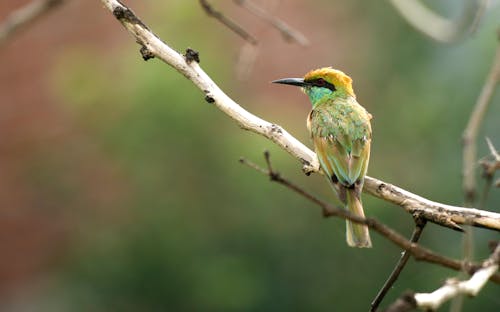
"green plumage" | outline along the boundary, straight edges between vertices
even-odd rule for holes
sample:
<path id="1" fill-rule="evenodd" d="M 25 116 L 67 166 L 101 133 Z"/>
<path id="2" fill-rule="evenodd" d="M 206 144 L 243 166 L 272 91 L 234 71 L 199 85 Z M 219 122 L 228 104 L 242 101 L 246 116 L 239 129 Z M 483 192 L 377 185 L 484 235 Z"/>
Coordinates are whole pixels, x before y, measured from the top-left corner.
<path id="1" fill-rule="evenodd" d="M 329 97 L 324 97 L 315 104 L 309 116 L 309 129 L 314 142 L 320 144 L 319 154 L 323 154 L 322 167 L 331 178 L 334 174 L 341 184 L 348 187 L 363 179 L 367 169 L 371 136 L 370 116 L 363 107 L 358 104 L 354 98 L 350 97 L 341 98 Z"/>
<path id="2" fill-rule="evenodd" d="M 277 83 L 300 86 L 310 99 L 313 108 L 309 115 L 307 123 L 322 170 L 333 187 L 339 198 L 350 212 L 357 216 L 364 217 L 361 195 L 365 175 L 368 167 L 372 135 L 370 122 L 371 116 L 356 100 L 352 87 L 352 79 L 342 72 L 331 68 L 321 68 L 307 73 L 304 78 L 288 78 L 275 81 Z M 347 220 L 346 239 L 349 246 L 356 247 L 371 247 L 371 241 L 367 225 L 357 224 Z"/>
<path id="3" fill-rule="evenodd" d="M 364 216 L 361 200 L 361 192 L 365 175 L 367 170 L 370 155 L 371 133 L 370 116 L 363 107 L 359 105 L 352 96 L 338 97 L 326 96 L 313 105 L 313 109 L 309 115 L 308 125 L 322 169 L 326 174 L 341 201 L 345 204 L 347 209 L 359 216 Z M 371 247 L 371 242 L 367 226 L 346 221 L 346 237 L 349 245 L 355 247 Z"/>

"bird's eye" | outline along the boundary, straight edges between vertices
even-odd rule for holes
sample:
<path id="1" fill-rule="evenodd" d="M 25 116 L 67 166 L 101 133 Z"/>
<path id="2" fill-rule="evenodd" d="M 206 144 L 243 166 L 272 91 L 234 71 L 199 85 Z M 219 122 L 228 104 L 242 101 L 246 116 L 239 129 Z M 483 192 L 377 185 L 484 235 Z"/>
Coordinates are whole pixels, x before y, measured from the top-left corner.
<path id="1" fill-rule="evenodd" d="M 326 85 L 326 81 L 322 78 L 320 78 L 316 80 L 317 85 L 320 86 L 324 86 Z"/>
<path id="2" fill-rule="evenodd" d="M 335 91 L 336 90 L 335 86 L 331 83 L 327 81 L 323 78 L 318 78 L 311 80 L 305 82 L 311 86 L 319 87 L 323 88 L 327 88 L 331 90 L 331 91 Z"/>

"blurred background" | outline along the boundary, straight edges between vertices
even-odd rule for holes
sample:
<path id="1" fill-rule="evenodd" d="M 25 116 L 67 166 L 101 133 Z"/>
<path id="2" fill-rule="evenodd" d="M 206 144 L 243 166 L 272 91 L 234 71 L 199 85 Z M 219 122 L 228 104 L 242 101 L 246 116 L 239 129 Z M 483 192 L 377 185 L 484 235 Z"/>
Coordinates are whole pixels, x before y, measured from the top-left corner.
<path id="1" fill-rule="evenodd" d="M 335 200 L 330 188 L 319 175 L 304 176 L 299 162 L 266 139 L 241 130 L 235 123 L 203 99 L 203 94 L 181 75 L 156 59 L 144 63 L 139 53 L 139 46 L 99 1 L 72 0 L 65 3 L 0 45 L 0 311 L 365 311 L 402 252 L 375 232 L 372 250 L 359 250 L 346 247 L 344 220 L 323 219 L 318 207 L 238 162 L 240 156 L 264 165 L 262 151 L 269 149 L 275 169 L 324 200 Z M 231 1 L 211 1 L 214 6 L 235 20 L 260 41 L 255 49 L 203 11 L 197 1 L 126 1 L 154 32 L 178 52 L 190 47 L 200 52 L 201 65 L 226 93 L 252 113 L 279 124 L 310 146 L 305 121 L 311 105 L 299 90 L 271 84 L 273 79 L 301 76 L 311 69 L 330 65 L 351 75 L 358 99 L 373 115 L 374 136 L 369 175 L 400 186 L 432 200 L 457 205 L 464 203 L 461 185 L 461 135 L 490 68 L 497 45 L 496 33 L 500 14 L 499 1 L 491 1 L 475 33 L 454 44 L 438 43 L 415 31 L 387 1 L 254 1 L 304 34 L 311 43 L 306 47 L 284 41 L 279 32 Z M 407 289 L 423 292 L 432 291 L 457 273 L 437 266 L 411 260 L 382 305 L 387 305 Z M 365 211 L 408 237 L 413 229 L 412 218 L 400 208 L 364 194 Z M 455 258 L 462 258 L 462 234 L 430 224 L 423 235 L 421 244 Z M 500 149 L 500 92 L 496 92 L 478 139 L 478 158 L 489 154 L 485 135 Z M 465 299 L 465 311 L 494 311 L 500 306 L 499 287 L 489 283 L 476 299 Z M 487 241 L 498 239 L 498 233 L 475 229 L 475 260 L 488 257 Z M 461 15 L 461 7 L 453 0 L 425 1 L 435 11 L 451 18 Z M 29 1 L 1 1 L 0 21 Z M 499 211 L 500 191 L 492 188 L 485 209 Z M 484 186 L 478 169 L 479 188 Z"/>

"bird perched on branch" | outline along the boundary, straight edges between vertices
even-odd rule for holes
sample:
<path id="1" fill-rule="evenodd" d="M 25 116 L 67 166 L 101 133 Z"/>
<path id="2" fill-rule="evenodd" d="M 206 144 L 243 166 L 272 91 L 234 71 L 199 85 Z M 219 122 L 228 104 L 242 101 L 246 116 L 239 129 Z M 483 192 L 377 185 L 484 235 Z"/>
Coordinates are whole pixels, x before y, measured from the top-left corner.
<path id="1" fill-rule="evenodd" d="M 311 135 L 322 170 L 335 190 L 339 198 L 350 212 L 364 218 L 364 213 L 361 200 L 361 193 L 369 162 L 372 131 L 370 121 L 372 117 L 357 101 L 352 86 L 352 79 L 341 71 L 330 68 L 322 68 L 308 72 L 303 78 L 289 78 L 272 81 L 275 83 L 299 86 L 308 96 L 312 104 L 312 110 L 309 114 L 307 121 L 307 126 Z M 349 246 L 354 247 L 372 247 L 371 241 L 367 225 L 357 224 L 347 220 L 346 239 Z"/>

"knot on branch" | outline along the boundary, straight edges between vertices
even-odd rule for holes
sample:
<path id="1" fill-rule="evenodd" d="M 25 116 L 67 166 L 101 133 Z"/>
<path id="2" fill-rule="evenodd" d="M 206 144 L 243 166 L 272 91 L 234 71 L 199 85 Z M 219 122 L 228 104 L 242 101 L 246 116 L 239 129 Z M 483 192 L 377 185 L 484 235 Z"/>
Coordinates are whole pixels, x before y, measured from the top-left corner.
<path id="1" fill-rule="evenodd" d="M 212 96 L 208 95 L 206 95 L 204 99 L 206 99 L 204 100 L 210 104 L 214 103 L 215 101 L 215 100 Z"/>
<path id="2" fill-rule="evenodd" d="M 281 127 L 275 124 L 272 124 L 270 129 L 271 133 L 279 135 L 283 134 L 283 131 Z"/>
<path id="3" fill-rule="evenodd" d="M 386 185 L 384 183 L 380 183 L 378 186 L 377 190 L 380 192 L 381 192 L 385 189 Z"/>
<path id="4" fill-rule="evenodd" d="M 422 213 L 417 213 L 415 210 L 412 214 L 415 224 L 417 227 L 422 228 L 427 224 L 427 220 L 423 215 Z"/>
<path id="5" fill-rule="evenodd" d="M 462 271 L 465 272 L 470 275 L 474 274 L 477 270 L 481 268 L 481 266 L 472 263 L 472 262 L 464 260 L 463 262 L 462 260 Z"/>
<path id="6" fill-rule="evenodd" d="M 136 24 L 148 30 L 150 29 L 135 15 L 135 14 L 132 10 L 120 3 L 121 5 L 114 8 L 112 13 L 117 19 L 123 23 L 124 22 L 131 24 Z"/>
<path id="7" fill-rule="evenodd" d="M 482 172 L 483 177 L 487 179 L 488 180 L 492 180 L 494 175 L 497 170 L 500 170 L 500 155 L 489 138 L 486 138 L 487 143 L 491 153 L 491 155 L 486 157 L 479 161 L 479 164 L 482 166 L 483 170 L 483 174 Z"/>
<path id="8" fill-rule="evenodd" d="M 185 53 L 184 55 L 186 62 L 186 63 L 190 64 L 193 61 L 197 62 L 195 63 L 200 63 L 199 52 L 194 50 L 190 48 L 187 48 Z"/>
<path id="9" fill-rule="evenodd" d="M 141 55 L 144 61 L 148 61 L 148 60 L 153 58 L 156 56 L 145 46 L 143 44 L 140 50 Z"/>
<path id="10" fill-rule="evenodd" d="M 204 90 L 205 95 L 206 94 L 205 98 L 204 98 L 207 103 L 211 104 L 215 102 L 215 100 L 212 95 L 211 95 L 209 90 Z"/>
<path id="11" fill-rule="evenodd" d="M 315 172 L 315 168 L 312 166 L 310 162 L 302 158 L 299 160 L 301 161 L 303 165 L 302 170 L 306 176 L 310 176 L 311 174 Z"/>
<path id="12" fill-rule="evenodd" d="M 277 181 L 281 180 L 281 177 L 279 172 L 271 171 L 269 173 L 270 180 L 273 181 Z"/>

